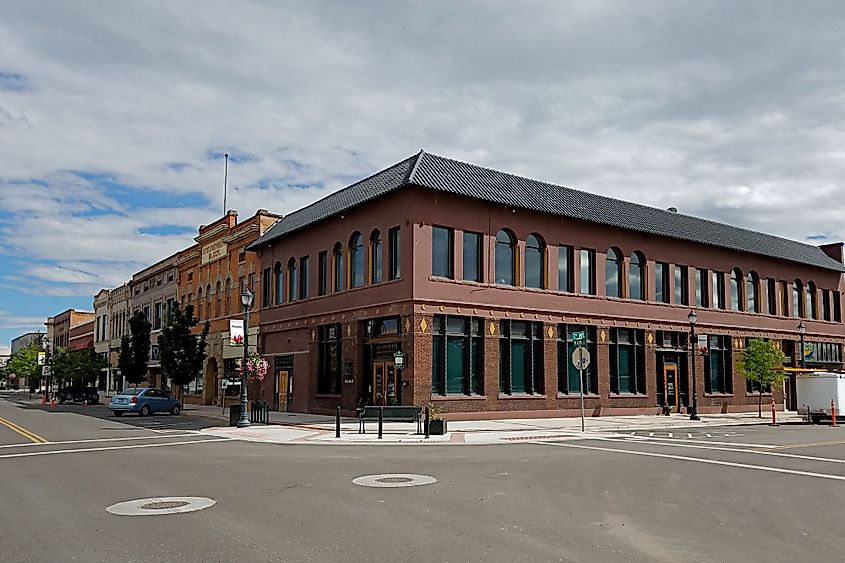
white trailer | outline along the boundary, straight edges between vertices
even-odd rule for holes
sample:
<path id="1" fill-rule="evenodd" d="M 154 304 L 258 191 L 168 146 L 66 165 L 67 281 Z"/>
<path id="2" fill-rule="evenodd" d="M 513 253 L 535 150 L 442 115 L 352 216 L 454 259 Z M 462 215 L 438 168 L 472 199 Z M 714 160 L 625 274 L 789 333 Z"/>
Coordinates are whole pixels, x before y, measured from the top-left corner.
<path id="1" fill-rule="evenodd" d="M 831 400 L 839 416 L 845 406 L 845 373 L 821 372 L 812 373 L 800 373 L 796 375 L 796 396 L 799 413 L 807 415 L 816 424 L 822 418 L 831 418 Z"/>

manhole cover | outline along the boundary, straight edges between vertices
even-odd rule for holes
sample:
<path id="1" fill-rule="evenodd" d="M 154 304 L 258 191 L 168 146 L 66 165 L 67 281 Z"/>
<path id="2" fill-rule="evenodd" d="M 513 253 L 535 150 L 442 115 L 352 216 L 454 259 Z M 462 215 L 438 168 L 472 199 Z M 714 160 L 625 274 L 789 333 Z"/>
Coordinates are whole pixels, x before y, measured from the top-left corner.
<path id="1" fill-rule="evenodd" d="M 147 498 L 128 501 L 115 504 L 108 507 L 107 511 L 112 514 L 126 516 L 140 516 L 183 513 L 201 510 L 212 506 L 217 502 L 213 499 L 202 497 L 166 497 L 164 498 Z"/>
<path id="2" fill-rule="evenodd" d="M 162 501 L 158 502 L 154 502 L 145 504 L 140 506 L 139 508 L 145 510 L 160 510 L 167 509 L 176 508 L 189 505 L 191 503 L 184 501 Z"/>
<path id="3" fill-rule="evenodd" d="M 390 488 L 419 486 L 432 484 L 438 481 L 433 477 L 424 475 L 406 474 L 381 474 L 379 475 L 373 475 L 363 476 L 353 479 L 353 483 L 360 486 Z"/>

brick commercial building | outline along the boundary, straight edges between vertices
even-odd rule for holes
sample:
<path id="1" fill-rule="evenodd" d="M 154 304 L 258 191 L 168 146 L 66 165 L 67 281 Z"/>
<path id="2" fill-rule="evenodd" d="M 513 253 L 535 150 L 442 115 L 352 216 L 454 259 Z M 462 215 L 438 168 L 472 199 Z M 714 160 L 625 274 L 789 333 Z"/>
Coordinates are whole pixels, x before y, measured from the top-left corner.
<path id="1" fill-rule="evenodd" d="M 208 355 L 202 375 L 187 390 L 186 402 L 213 404 L 222 400 L 222 379 L 237 379 L 239 362 L 243 352 L 243 346 L 229 346 L 229 320 L 242 318 L 243 309 L 240 295 L 245 285 L 255 292 L 261 292 L 261 282 L 257 278 L 260 265 L 257 255 L 245 251 L 245 247 L 263 235 L 280 217 L 262 210 L 239 223 L 237 212 L 229 210 L 225 216 L 211 224 L 200 226 L 195 245 L 179 253 L 175 263 L 178 270 L 178 292 L 181 306 L 193 305 L 200 322 L 195 331 L 199 333 L 205 320 L 211 324 L 206 351 Z M 260 320 L 260 309 L 254 307 L 250 322 L 249 334 L 252 350 L 258 340 L 258 327 Z M 231 403 L 238 400 L 238 388 L 233 386 L 225 392 Z M 262 398 L 264 388 L 255 384 L 255 397 Z"/>
<path id="2" fill-rule="evenodd" d="M 799 321 L 806 325 L 807 365 L 842 367 L 842 244 L 817 247 L 674 212 L 643 206 L 482 168 L 422 152 L 283 218 L 249 248 L 260 255 L 263 284 L 256 305 L 261 311 L 260 351 L 272 361 L 274 407 L 309 412 L 330 412 L 339 404 L 347 413 L 362 403 L 432 404 L 453 417 L 575 415 L 579 410 L 579 372 L 572 366 L 573 333 L 584 331 L 592 361 L 584 374 L 588 414 L 656 413 L 662 405 L 683 411 L 691 404 L 693 359 L 699 410 L 704 412 L 756 410 L 759 390 L 746 382 L 736 365 L 748 339 L 758 337 L 775 340 L 795 366 Z M 706 347 L 692 359 L 688 349 L 691 310 L 698 316 L 695 330 Z M 404 352 L 406 367 L 398 371 L 393 360 L 395 351 Z"/>
<path id="3" fill-rule="evenodd" d="M 69 309 L 53 317 L 48 317 L 46 324 L 47 326 L 47 332 L 53 350 L 60 348 L 67 348 L 70 344 L 70 329 L 83 323 L 94 320 L 95 313 L 73 309 Z"/>
<path id="4" fill-rule="evenodd" d="M 95 320 L 93 319 L 71 327 L 68 332 L 68 348 L 73 350 L 94 349 L 95 327 Z"/>

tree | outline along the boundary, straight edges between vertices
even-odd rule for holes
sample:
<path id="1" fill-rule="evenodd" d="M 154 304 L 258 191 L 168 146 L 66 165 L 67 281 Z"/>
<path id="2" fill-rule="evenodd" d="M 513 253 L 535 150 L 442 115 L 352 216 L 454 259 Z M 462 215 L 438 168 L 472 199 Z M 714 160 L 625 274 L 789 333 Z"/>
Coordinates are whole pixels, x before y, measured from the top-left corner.
<path id="1" fill-rule="evenodd" d="M 106 361 L 90 348 L 84 349 L 70 349 L 64 348 L 57 350 L 52 362 L 53 368 L 53 374 L 57 381 L 82 386 L 93 384 L 101 370 L 106 367 Z"/>
<path id="2" fill-rule="evenodd" d="M 151 347 L 150 336 L 152 326 L 142 311 L 138 311 L 129 318 L 130 335 L 124 335 L 121 340 L 121 346 L 118 365 L 127 382 L 131 384 L 136 385 L 146 379 Z"/>
<path id="3" fill-rule="evenodd" d="M 755 338 L 750 341 L 746 349 L 740 353 L 740 360 L 737 371 L 749 381 L 759 384 L 758 403 L 758 416 L 762 417 L 762 394 L 765 387 L 771 388 L 784 380 L 786 374 L 783 370 L 784 354 L 777 346 L 775 342 Z"/>
<path id="4" fill-rule="evenodd" d="M 165 377 L 170 377 L 174 385 L 179 385 L 180 401 L 184 393 L 184 386 L 188 385 L 201 373 L 206 354 L 207 337 L 209 332 L 210 324 L 206 321 L 199 335 L 192 334 L 192 328 L 198 325 L 199 319 L 194 316 L 194 305 L 187 305 L 183 311 L 178 303 L 174 303 L 167 322 L 158 337 L 158 341 L 162 371 Z"/>
<path id="5" fill-rule="evenodd" d="M 18 383 L 24 378 L 31 382 L 35 381 L 41 377 L 41 370 L 37 362 L 38 354 L 41 350 L 40 342 L 32 342 L 11 356 L 7 364 L 6 373 L 9 374 L 15 373 Z"/>

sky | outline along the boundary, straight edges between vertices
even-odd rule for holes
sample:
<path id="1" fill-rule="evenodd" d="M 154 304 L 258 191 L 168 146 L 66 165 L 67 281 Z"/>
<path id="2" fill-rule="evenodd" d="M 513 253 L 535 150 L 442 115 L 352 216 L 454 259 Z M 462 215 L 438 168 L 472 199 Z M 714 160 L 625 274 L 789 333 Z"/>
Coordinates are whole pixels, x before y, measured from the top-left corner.
<path id="1" fill-rule="evenodd" d="M 223 212 L 223 153 L 230 153 L 228 207 L 248 216 L 260 208 L 286 214 L 422 150 L 554 183 L 747 227 L 813 244 L 845 240 L 845 6 L 843 2 L 628 1 L 467 1 L 385 2 L 251 1 L 84 1 L 0 0 L 0 353 L 16 335 L 44 328 L 45 318 L 72 307 L 91 311 L 95 292 L 120 285 L 135 272 L 191 244 L 199 225 L 217 219 Z"/>

